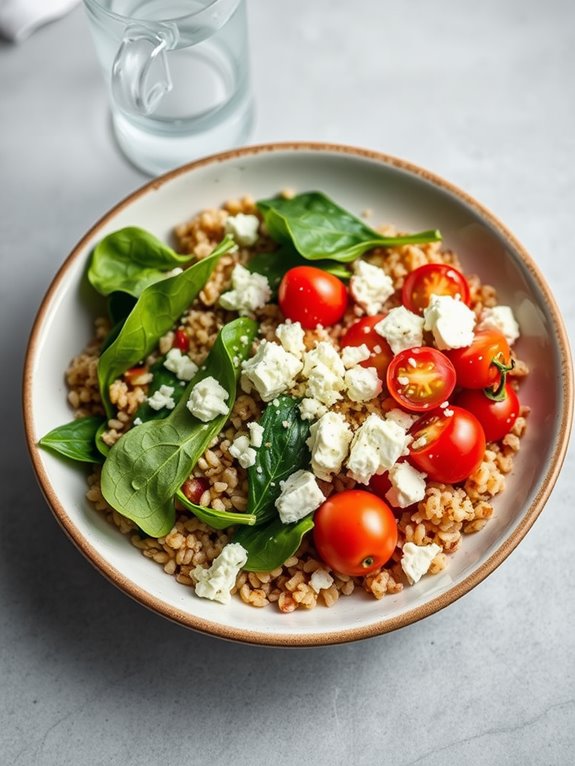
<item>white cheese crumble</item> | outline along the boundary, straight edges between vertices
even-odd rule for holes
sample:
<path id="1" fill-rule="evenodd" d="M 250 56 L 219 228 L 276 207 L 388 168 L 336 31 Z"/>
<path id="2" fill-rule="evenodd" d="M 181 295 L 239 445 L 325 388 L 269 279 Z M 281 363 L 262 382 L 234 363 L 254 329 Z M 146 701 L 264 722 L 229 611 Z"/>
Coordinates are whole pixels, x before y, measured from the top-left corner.
<path id="1" fill-rule="evenodd" d="M 256 215 L 240 213 L 234 216 L 230 216 L 226 219 L 225 226 L 225 233 L 230 234 L 238 245 L 243 246 L 250 246 L 256 243 L 258 239 L 259 220 Z"/>
<path id="2" fill-rule="evenodd" d="M 514 344 L 520 335 L 519 326 L 510 307 L 502 305 L 492 307 L 484 308 L 481 314 L 478 329 L 497 329 L 503 334 L 510 346 Z"/>
<path id="3" fill-rule="evenodd" d="M 229 447 L 229 452 L 232 457 L 236 458 L 241 466 L 246 469 L 254 465 L 256 461 L 256 450 L 250 446 L 250 438 L 245 435 L 237 436 Z"/>
<path id="4" fill-rule="evenodd" d="M 351 368 L 370 358 L 371 352 L 366 344 L 362 344 L 358 346 L 347 346 L 342 349 L 341 356 L 343 363 L 346 368 Z"/>
<path id="5" fill-rule="evenodd" d="M 402 428 L 406 430 L 406 431 L 410 429 L 414 422 L 418 420 L 419 416 L 404 411 L 398 408 L 394 408 L 385 413 L 385 418 L 398 424 Z"/>
<path id="6" fill-rule="evenodd" d="M 315 399 L 311 398 L 303 398 L 298 407 L 300 412 L 300 415 L 303 420 L 316 420 L 327 412 L 327 408 L 322 403 Z"/>
<path id="7" fill-rule="evenodd" d="M 249 391 L 249 384 L 253 385 L 264 402 L 269 402 L 294 385 L 297 374 L 301 371 L 303 364 L 297 357 L 286 351 L 278 344 L 269 342 L 264 339 L 260 344 L 254 356 L 242 363 L 242 388 Z M 245 381 L 249 382 L 247 387 Z"/>
<path id="8" fill-rule="evenodd" d="M 264 306 L 270 299 L 272 294 L 267 278 L 263 275 L 251 272 L 240 264 L 236 264 L 232 272 L 232 289 L 220 296 L 220 304 L 224 309 L 236 311 L 243 316 L 252 314 L 255 310 Z"/>
<path id="9" fill-rule="evenodd" d="M 350 280 L 350 293 L 357 304 L 370 316 L 379 313 L 387 300 L 394 292 L 393 281 L 380 267 L 374 266 L 359 258 L 354 264 L 354 273 Z"/>
<path id="10" fill-rule="evenodd" d="M 436 555 L 442 551 L 441 547 L 434 543 L 426 546 L 418 546 L 413 543 L 409 542 L 404 544 L 403 549 L 403 554 L 401 560 L 401 566 L 409 581 L 412 585 L 418 582 L 424 574 L 428 572 L 432 562 Z"/>
<path id="11" fill-rule="evenodd" d="M 250 437 L 250 443 L 252 447 L 257 448 L 261 447 L 263 440 L 264 427 L 256 422 L 252 422 L 247 424 L 248 429 Z"/>
<path id="12" fill-rule="evenodd" d="M 328 341 L 320 341 L 315 348 L 309 351 L 304 355 L 303 374 L 307 379 L 306 396 L 317 400 L 327 407 L 331 407 L 337 401 L 342 398 L 341 392 L 345 385 L 344 381 L 345 369 L 343 362 L 333 345 Z"/>
<path id="13" fill-rule="evenodd" d="M 192 389 L 186 406 L 193 415 L 203 422 L 209 422 L 219 415 L 227 415 L 229 411 L 229 407 L 226 401 L 229 398 L 229 394 L 214 377 L 208 376 L 196 384 Z"/>
<path id="14" fill-rule="evenodd" d="M 147 402 L 152 409 L 158 411 L 164 408 L 171 410 L 175 408 L 175 400 L 173 399 L 174 387 L 165 385 L 161 385 L 159 389 L 155 391 L 153 395 L 147 398 Z"/>
<path id="15" fill-rule="evenodd" d="M 230 593 L 235 585 L 236 579 L 241 569 L 247 563 L 248 553 L 239 543 L 230 543 L 225 545 L 221 552 L 207 569 L 199 565 L 192 570 L 192 576 L 196 580 L 195 591 L 197 596 L 227 604 L 230 600 Z"/>
<path id="16" fill-rule="evenodd" d="M 281 521 L 286 524 L 298 521 L 315 510 L 324 502 L 325 498 L 312 473 L 305 470 L 298 470 L 285 480 L 280 482 L 281 493 L 275 502 Z"/>
<path id="17" fill-rule="evenodd" d="M 368 367 L 356 366 L 347 370 L 344 377 L 344 380 L 347 391 L 347 395 L 351 401 L 358 402 L 368 401 L 375 398 L 381 393 L 382 387 L 382 383 L 378 375 L 375 367 Z"/>
<path id="18" fill-rule="evenodd" d="M 167 354 L 164 363 L 164 367 L 175 374 L 178 379 L 184 381 L 190 381 L 194 376 L 198 370 L 198 366 L 193 362 L 187 354 L 183 354 L 181 350 L 177 348 L 172 348 Z"/>
<path id="19" fill-rule="evenodd" d="M 163 278 L 168 278 L 179 275 L 179 274 L 183 273 L 183 268 L 181 267 L 174 267 L 174 268 L 168 271 L 164 272 Z"/>
<path id="20" fill-rule="evenodd" d="M 309 584 L 314 591 L 318 593 L 322 590 L 330 588 L 334 581 L 334 579 L 325 569 L 317 569 L 312 573 Z"/>
<path id="21" fill-rule="evenodd" d="M 475 314 L 465 303 L 450 296 L 444 295 L 432 295 L 429 304 L 424 310 L 424 329 L 432 332 L 437 349 L 443 350 L 466 347 L 473 342 L 473 331 L 475 323 Z"/>
<path id="22" fill-rule="evenodd" d="M 374 328 L 377 333 L 386 339 L 390 347 L 394 354 L 407 349 L 423 345 L 423 333 L 424 319 L 403 306 L 391 309 L 384 319 L 377 323 Z"/>
<path id="23" fill-rule="evenodd" d="M 332 475 L 340 472 L 343 462 L 347 456 L 353 436 L 351 429 L 343 415 L 333 412 L 328 412 L 310 427 L 310 436 L 306 442 L 311 452 L 311 467 L 314 474 L 320 479 L 331 482 Z"/>
<path id="24" fill-rule="evenodd" d="M 363 484 L 367 484 L 373 476 L 391 468 L 403 453 L 407 446 L 409 439 L 404 429 L 394 422 L 389 420 L 384 420 L 375 413 L 371 413 L 355 433 L 351 446 L 350 453 L 347 463 L 349 475 L 357 481 Z"/>
<path id="25" fill-rule="evenodd" d="M 305 351 L 304 337 L 305 333 L 300 322 L 290 322 L 288 321 L 279 325 L 276 329 L 275 333 L 285 351 L 289 352 L 298 358 L 302 358 Z"/>
<path id="26" fill-rule="evenodd" d="M 425 495 L 426 485 L 425 480 L 426 474 L 418 471 L 408 463 L 404 462 L 395 464 L 389 471 L 389 478 L 392 486 L 390 490 L 386 493 L 386 497 L 394 507 L 405 508 L 423 499 Z"/>

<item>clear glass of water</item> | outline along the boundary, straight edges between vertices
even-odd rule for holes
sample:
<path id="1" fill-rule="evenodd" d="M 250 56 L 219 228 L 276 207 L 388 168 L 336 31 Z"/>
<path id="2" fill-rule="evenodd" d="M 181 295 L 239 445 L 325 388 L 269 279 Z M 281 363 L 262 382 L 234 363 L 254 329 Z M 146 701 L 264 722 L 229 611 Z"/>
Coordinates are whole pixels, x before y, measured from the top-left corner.
<path id="1" fill-rule="evenodd" d="M 156 175 L 205 155 L 240 145 L 248 140 L 252 128 L 254 111 L 250 83 L 245 0 L 84 0 L 98 56 L 109 86 L 113 127 L 120 148 L 135 165 L 151 175 Z"/>

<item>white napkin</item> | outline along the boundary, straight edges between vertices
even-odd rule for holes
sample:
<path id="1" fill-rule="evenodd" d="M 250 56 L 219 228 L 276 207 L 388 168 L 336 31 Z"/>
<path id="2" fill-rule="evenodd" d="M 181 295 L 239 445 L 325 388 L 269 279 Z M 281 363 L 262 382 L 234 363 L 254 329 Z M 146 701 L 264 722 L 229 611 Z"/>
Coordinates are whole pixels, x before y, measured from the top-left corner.
<path id="1" fill-rule="evenodd" d="M 17 42 L 24 40 L 39 26 L 66 13 L 80 1 L 78 0 L 0 0 L 0 34 L 10 40 Z"/>

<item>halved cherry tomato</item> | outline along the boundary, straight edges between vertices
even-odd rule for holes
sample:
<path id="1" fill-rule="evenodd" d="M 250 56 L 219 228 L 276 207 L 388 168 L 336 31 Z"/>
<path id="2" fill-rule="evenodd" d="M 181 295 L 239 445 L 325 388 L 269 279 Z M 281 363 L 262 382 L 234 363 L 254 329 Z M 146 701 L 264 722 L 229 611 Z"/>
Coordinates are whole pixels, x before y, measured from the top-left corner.
<path id="1" fill-rule="evenodd" d="M 465 304 L 469 304 L 470 296 L 469 286 L 463 274 L 453 267 L 446 264 L 429 263 L 422 266 L 409 273 L 405 280 L 402 290 L 402 304 L 412 312 L 422 314 L 424 309 L 428 306 L 432 295 L 445 295 L 455 297 L 459 296 Z"/>
<path id="2" fill-rule="evenodd" d="M 376 367 L 379 377 L 384 383 L 388 365 L 393 357 L 393 353 L 390 348 L 386 340 L 375 331 L 374 327 L 386 316 L 382 314 L 362 318 L 352 324 L 340 340 L 340 344 L 342 348 L 346 346 L 358 346 L 365 344 L 371 352 L 370 358 L 360 363 L 365 367 Z"/>
<path id="3" fill-rule="evenodd" d="M 344 315 L 347 305 L 348 297 L 346 288 L 342 281 L 333 275 L 312 266 L 299 266 L 288 270 L 284 275 L 280 283 L 278 291 L 278 300 L 281 310 L 285 317 L 293 321 L 299 321 L 304 329 L 313 329 L 319 324 L 327 327 L 337 323 Z"/>
<path id="4" fill-rule="evenodd" d="M 455 368 L 458 385 L 463 388 L 478 389 L 497 386 L 501 379 L 501 368 L 510 368 L 510 351 L 508 343 L 502 333 L 495 329 L 486 329 L 477 331 L 470 346 L 462 348 L 449 350 L 445 352 Z"/>
<path id="5" fill-rule="evenodd" d="M 363 490 L 346 490 L 331 495 L 317 510 L 314 517 L 314 543 L 319 555 L 331 568 L 345 575 L 354 576 L 366 575 L 384 565 L 394 552 L 398 539 L 397 523 L 393 513 L 387 504 L 380 498 L 370 492 Z"/>
<path id="6" fill-rule="evenodd" d="M 189 349 L 189 338 L 187 334 L 184 329 L 180 328 L 175 331 L 172 347 L 178 349 L 183 352 L 187 352 Z"/>
<path id="7" fill-rule="evenodd" d="M 484 456 L 486 443 L 484 431 L 478 419 L 470 412 L 458 406 L 451 406 L 433 412 L 417 421 L 409 432 L 413 439 L 409 448 L 409 460 L 417 469 L 426 473 L 431 481 L 454 484 L 463 481 L 478 468 Z"/>
<path id="8" fill-rule="evenodd" d="M 484 430 L 487 441 L 499 441 L 511 430 L 519 414 L 520 408 L 519 400 L 515 391 L 510 384 L 506 383 L 504 390 L 504 398 L 497 400 L 490 399 L 482 390 L 463 390 L 457 398 L 457 404 L 473 413 L 481 423 Z"/>
<path id="9" fill-rule="evenodd" d="M 445 355 L 435 348 L 425 347 L 416 347 L 402 351 L 395 355 L 388 367 L 386 379 L 389 392 L 396 401 L 406 409 L 416 412 L 420 412 L 433 409 L 447 400 L 453 391 L 456 381 L 456 374 L 453 365 Z"/>

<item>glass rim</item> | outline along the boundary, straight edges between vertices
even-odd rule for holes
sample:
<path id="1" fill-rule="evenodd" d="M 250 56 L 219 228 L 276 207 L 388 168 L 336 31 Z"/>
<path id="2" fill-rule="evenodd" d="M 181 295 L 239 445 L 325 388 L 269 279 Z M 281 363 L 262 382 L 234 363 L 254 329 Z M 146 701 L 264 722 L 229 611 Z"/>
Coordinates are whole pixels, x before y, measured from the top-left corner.
<path id="1" fill-rule="evenodd" d="M 193 19 L 197 21 L 201 21 L 203 16 L 209 16 L 217 6 L 222 7 L 230 11 L 230 15 L 243 0 L 212 0 L 207 5 L 196 11 L 177 16 L 172 16 L 160 19 L 147 19 L 132 15 L 125 15 L 112 10 L 104 5 L 101 0 L 83 0 L 84 5 L 92 9 L 99 11 L 108 17 L 126 23 L 134 22 L 155 24 L 153 23 L 161 24 L 169 22 L 177 23 L 187 19 Z"/>

